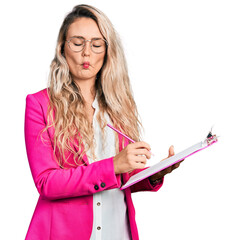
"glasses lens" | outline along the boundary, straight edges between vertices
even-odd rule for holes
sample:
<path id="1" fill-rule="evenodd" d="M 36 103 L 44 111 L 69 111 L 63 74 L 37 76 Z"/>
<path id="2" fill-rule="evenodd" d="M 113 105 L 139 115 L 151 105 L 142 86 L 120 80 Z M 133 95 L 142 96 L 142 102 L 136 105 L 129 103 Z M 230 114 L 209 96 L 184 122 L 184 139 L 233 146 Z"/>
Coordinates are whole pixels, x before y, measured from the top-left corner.
<path id="1" fill-rule="evenodd" d="M 84 39 L 75 37 L 73 39 L 72 37 L 69 43 L 70 48 L 74 51 L 77 52 L 81 51 L 83 49 L 84 45 Z"/>
<path id="2" fill-rule="evenodd" d="M 93 52 L 98 53 L 104 52 L 106 49 L 106 44 L 104 40 L 100 39 L 96 40 L 95 38 L 93 41 L 92 39 L 91 47 Z"/>
<path id="3" fill-rule="evenodd" d="M 76 37 L 74 37 L 70 39 L 69 43 L 69 47 L 75 52 L 79 52 L 83 50 L 85 44 L 85 40 L 82 38 Z M 105 51 L 106 49 L 106 42 L 102 39 L 93 39 L 91 43 L 91 48 L 94 53 L 101 53 Z"/>

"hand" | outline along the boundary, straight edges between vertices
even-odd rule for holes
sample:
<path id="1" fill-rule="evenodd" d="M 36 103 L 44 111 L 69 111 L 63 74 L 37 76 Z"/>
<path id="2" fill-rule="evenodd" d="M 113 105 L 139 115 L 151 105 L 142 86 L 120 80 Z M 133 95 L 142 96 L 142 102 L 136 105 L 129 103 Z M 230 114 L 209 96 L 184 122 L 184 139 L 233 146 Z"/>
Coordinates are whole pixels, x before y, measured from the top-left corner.
<path id="1" fill-rule="evenodd" d="M 148 158 L 149 160 L 151 156 L 150 149 L 151 149 L 149 144 L 145 142 L 141 141 L 142 142 L 137 142 L 129 144 L 118 154 L 113 158 L 114 168 L 116 174 L 122 173 L 129 172 L 135 169 L 141 169 L 145 167 Z"/>
<path id="2" fill-rule="evenodd" d="M 178 168 L 181 162 L 185 160 L 183 158 L 183 160 L 163 170 L 149 177 L 150 181 L 160 180 L 162 178 L 167 174 L 172 172 L 174 169 Z M 168 158 L 171 157 L 172 156 L 176 153 L 174 153 L 174 149 L 173 144 L 169 149 L 169 154 Z M 164 161 L 167 158 L 164 159 L 160 161 Z"/>

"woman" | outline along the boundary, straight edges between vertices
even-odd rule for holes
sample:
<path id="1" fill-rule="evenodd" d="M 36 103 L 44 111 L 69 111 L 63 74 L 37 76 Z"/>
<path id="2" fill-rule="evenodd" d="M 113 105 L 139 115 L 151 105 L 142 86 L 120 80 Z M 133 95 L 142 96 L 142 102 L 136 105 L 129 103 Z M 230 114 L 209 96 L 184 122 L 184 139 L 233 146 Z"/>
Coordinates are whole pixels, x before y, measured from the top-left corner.
<path id="1" fill-rule="evenodd" d="M 118 188 L 130 177 L 143 169 L 151 154 L 149 144 L 140 140 L 140 125 L 136 105 L 132 96 L 125 58 L 120 40 L 110 21 L 100 10 L 88 5 L 77 5 L 65 18 L 59 32 L 55 56 L 51 64 L 48 87 L 36 93 L 27 95 L 26 100 L 25 125 L 25 139 L 28 159 L 35 184 L 40 195 L 26 236 L 26 240 L 48 240 L 107 239 L 134 240 L 139 239 L 135 219 L 135 212 L 131 196 L 131 192 L 144 191 L 156 191 L 163 185 L 163 176 L 179 166 L 179 163 L 122 191 Z M 108 122 L 137 142 L 129 144 L 128 140 L 119 135 L 106 126 Z M 169 151 L 170 156 L 174 154 L 172 146 Z"/>

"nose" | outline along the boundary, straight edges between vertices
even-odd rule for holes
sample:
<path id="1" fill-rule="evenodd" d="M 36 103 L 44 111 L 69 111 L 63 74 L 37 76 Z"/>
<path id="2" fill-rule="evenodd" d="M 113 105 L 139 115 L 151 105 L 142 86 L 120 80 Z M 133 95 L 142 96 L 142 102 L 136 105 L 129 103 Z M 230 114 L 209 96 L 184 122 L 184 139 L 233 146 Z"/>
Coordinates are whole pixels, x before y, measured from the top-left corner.
<path id="1" fill-rule="evenodd" d="M 90 54 L 91 49 L 90 44 L 92 43 L 88 40 L 86 40 L 84 44 L 84 49 L 83 47 L 82 54 L 85 56 L 89 56 Z"/>

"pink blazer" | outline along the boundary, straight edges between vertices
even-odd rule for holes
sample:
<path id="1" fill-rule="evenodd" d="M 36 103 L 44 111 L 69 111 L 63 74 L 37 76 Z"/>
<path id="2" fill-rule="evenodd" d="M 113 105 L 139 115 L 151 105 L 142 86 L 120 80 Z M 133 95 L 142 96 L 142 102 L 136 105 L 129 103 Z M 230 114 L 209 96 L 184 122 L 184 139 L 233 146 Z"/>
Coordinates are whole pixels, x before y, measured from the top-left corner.
<path id="1" fill-rule="evenodd" d="M 27 155 L 33 179 L 39 194 L 39 196 L 26 236 L 25 240 L 89 240 L 92 231 L 93 219 L 93 194 L 100 191 L 121 187 L 121 179 L 120 175 L 115 175 L 113 164 L 113 156 L 91 164 L 89 164 L 86 154 L 83 158 L 85 165 L 74 167 L 69 167 L 69 169 L 61 169 L 56 161 L 57 155 L 53 153 L 53 144 L 54 127 L 50 128 L 42 134 L 45 143 L 43 143 L 39 134 L 40 130 L 44 128 L 47 121 L 47 109 L 49 101 L 47 88 L 33 94 L 28 94 L 26 98 L 25 121 L 25 139 Z M 144 191 L 156 191 L 162 186 L 163 181 L 153 187 L 150 183 L 148 179 L 146 179 L 125 190 L 126 201 L 128 209 L 128 215 L 132 238 L 134 240 L 139 239 L 135 218 L 135 211 L 131 196 L 131 192 Z M 130 176 L 141 170 L 135 170 L 130 174 L 126 173 L 122 174 L 123 182 L 126 182 Z M 123 149 L 121 135 L 118 135 L 119 139 L 119 152 Z M 73 155 L 67 152 L 68 161 L 73 163 Z M 77 150 L 76 144 L 72 144 L 73 150 Z M 128 144 L 127 140 L 124 147 Z"/>

